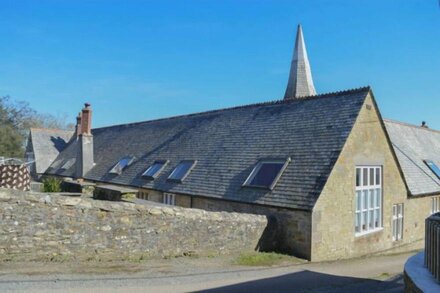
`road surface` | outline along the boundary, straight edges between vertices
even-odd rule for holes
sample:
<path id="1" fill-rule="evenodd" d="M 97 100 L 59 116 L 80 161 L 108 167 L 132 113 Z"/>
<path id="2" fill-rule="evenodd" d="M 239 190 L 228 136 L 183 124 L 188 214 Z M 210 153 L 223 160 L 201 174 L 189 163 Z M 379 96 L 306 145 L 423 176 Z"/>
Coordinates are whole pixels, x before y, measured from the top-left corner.
<path id="1" fill-rule="evenodd" d="M 211 292 L 358 292 L 404 292 L 402 273 L 404 262 L 413 254 L 401 254 L 392 256 L 387 256 L 323 263 L 310 263 L 273 267 L 245 267 L 233 265 L 227 262 L 220 264 L 219 259 L 202 258 L 198 259 L 183 258 L 176 260 L 165 260 L 146 264 L 130 272 L 108 271 L 98 271 L 87 273 L 61 273 L 55 271 L 70 264 L 57 265 L 49 263 L 36 265 L 33 270 L 31 264 L 18 269 L 12 265 L 3 264 L 0 268 L 0 292 L 131 292 L 192 292 L 196 291 Z"/>

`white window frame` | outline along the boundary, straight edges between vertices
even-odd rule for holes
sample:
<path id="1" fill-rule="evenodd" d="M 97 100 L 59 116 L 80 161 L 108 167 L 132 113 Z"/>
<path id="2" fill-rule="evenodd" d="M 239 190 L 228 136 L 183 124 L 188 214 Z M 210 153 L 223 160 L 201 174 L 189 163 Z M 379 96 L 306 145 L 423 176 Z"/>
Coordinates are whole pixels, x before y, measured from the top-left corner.
<path id="1" fill-rule="evenodd" d="M 431 214 L 437 213 L 440 212 L 440 198 L 438 195 L 437 197 L 433 197 L 431 200 Z"/>
<path id="2" fill-rule="evenodd" d="M 142 191 L 138 191 L 138 195 L 137 198 L 141 199 L 148 200 L 148 192 L 146 191 L 140 190 Z"/>
<path id="3" fill-rule="evenodd" d="M 427 159 L 426 159 L 422 161 L 424 161 L 424 162 L 428 167 L 433 174 L 439 179 L 440 179 L 440 174 L 438 173 L 439 167 L 434 161 Z"/>
<path id="4" fill-rule="evenodd" d="M 111 174 L 117 175 L 121 175 L 123 171 L 127 168 L 134 162 L 135 158 L 134 156 L 128 155 L 119 159 L 119 160 L 112 168 L 109 172 Z M 121 166 L 123 160 L 128 160 L 127 164 L 125 166 Z"/>
<path id="5" fill-rule="evenodd" d="M 403 239 L 403 235 L 404 217 L 404 205 L 405 204 L 402 203 L 398 204 L 394 204 L 393 207 L 392 227 L 392 231 L 393 241 L 398 241 Z"/>
<path id="6" fill-rule="evenodd" d="M 376 165 L 360 165 L 355 167 L 355 211 L 354 228 L 355 236 L 360 236 L 383 230 L 383 177 L 383 170 L 382 166 Z M 357 171 L 360 170 L 360 177 L 359 186 L 357 186 Z M 373 170 L 373 182 L 371 182 L 371 170 Z M 365 182 L 364 173 L 366 169 L 367 171 L 366 181 Z M 377 219 L 377 224 L 375 220 L 375 219 Z"/>
<path id="7" fill-rule="evenodd" d="M 166 160 L 159 160 L 155 161 L 145 170 L 141 176 L 145 178 L 152 179 L 156 179 L 160 173 L 161 173 L 168 163 L 170 161 Z M 155 172 L 153 176 L 151 176 L 147 175 L 147 174 L 152 167 L 157 164 L 161 164 L 162 166 Z"/>
<path id="8" fill-rule="evenodd" d="M 173 205 L 174 207 L 175 203 L 175 194 L 169 193 L 164 193 L 163 196 L 163 204 L 169 205 Z"/>
<path id="9" fill-rule="evenodd" d="M 182 160 L 175 166 L 173 170 L 168 177 L 167 180 L 181 183 L 182 182 L 188 177 L 191 172 L 195 167 L 197 163 L 197 160 Z M 174 174 L 175 173 L 176 173 L 179 166 L 184 163 L 191 163 L 191 166 L 183 176 L 182 178 L 178 179 L 173 178 Z"/>

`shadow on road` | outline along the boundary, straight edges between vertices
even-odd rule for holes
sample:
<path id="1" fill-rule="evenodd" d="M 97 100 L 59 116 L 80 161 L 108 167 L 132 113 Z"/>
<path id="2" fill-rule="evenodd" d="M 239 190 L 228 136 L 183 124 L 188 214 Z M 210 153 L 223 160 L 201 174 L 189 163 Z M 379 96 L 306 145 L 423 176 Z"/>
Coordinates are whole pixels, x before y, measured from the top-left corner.
<path id="1" fill-rule="evenodd" d="M 246 282 L 236 284 L 202 291 L 201 292 L 217 293 L 224 292 L 312 292 L 354 292 L 358 293 L 363 292 L 403 292 L 404 288 L 403 283 L 403 277 L 400 275 L 392 279 L 384 281 L 351 277 L 339 276 L 315 272 L 305 270 L 303 271 L 275 277 Z"/>

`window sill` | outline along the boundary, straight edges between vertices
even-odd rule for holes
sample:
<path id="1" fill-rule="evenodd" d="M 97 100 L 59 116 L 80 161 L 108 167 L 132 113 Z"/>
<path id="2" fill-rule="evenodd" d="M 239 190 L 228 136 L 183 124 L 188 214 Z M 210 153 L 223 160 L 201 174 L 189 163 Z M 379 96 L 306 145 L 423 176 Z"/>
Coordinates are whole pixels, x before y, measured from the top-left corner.
<path id="1" fill-rule="evenodd" d="M 359 233 L 355 233 L 355 237 L 357 238 L 361 238 L 367 236 L 380 232 L 384 230 L 383 227 L 379 227 L 381 228 L 378 228 L 364 232 Z"/>

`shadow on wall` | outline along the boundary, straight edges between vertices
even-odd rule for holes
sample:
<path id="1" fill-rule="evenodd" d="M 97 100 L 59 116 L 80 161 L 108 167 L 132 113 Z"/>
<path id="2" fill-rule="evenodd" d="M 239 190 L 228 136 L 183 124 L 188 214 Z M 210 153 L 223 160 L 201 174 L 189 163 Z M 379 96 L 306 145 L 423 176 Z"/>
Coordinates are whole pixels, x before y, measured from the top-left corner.
<path id="1" fill-rule="evenodd" d="M 275 277 L 262 279 L 235 284 L 227 286 L 204 290 L 202 292 L 216 293 L 225 292 L 257 292 L 262 293 L 266 292 L 270 293 L 275 292 L 381 292 L 385 291 L 396 292 L 404 292 L 403 277 L 400 275 L 396 278 L 385 281 L 381 281 L 377 280 L 333 275 L 304 270 L 298 272 Z"/>
<path id="2" fill-rule="evenodd" d="M 278 221 L 276 217 L 274 216 L 267 216 L 267 219 L 268 223 L 255 249 L 256 251 L 265 252 L 271 252 L 275 251 L 278 252 L 279 245 L 278 241 L 280 240 L 280 237 L 277 237 L 279 233 L 278 232 Z"/>

